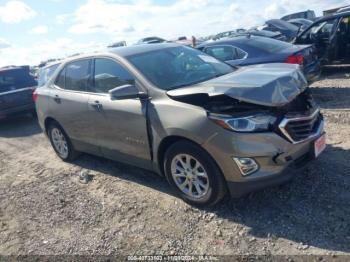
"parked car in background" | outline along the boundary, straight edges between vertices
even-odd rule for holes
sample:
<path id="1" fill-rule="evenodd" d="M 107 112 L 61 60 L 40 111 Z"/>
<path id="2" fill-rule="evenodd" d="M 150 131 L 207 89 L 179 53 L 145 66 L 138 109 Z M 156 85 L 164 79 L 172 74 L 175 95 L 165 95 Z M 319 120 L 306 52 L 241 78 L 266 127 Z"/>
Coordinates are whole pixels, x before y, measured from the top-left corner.
<path id="1" fill-rule="evenodd" d="M 248 30 L 244 33 L 240 35 L 245 35 L 249 34 L 255 36 L 259 36 L 271 38 L 282 41 L 287 41 L 287 39 L 284 35 L 279 32 L 275 32 L 264 30 L 263 30 L 252 29 Z"/>
<path id="2" fill-rule="evenodd" d="M 335 13 L 339 13 L 348 12 L 350 11 L 350 6 L 346 6 L 341 8 Z"/>
<path id="3" fill-rule="evenodd" d="M 283 20 L 276 19 L 272 19 L 267 21 L 266 20 L 265 24 L 257 28 L 259 30 L 265 30 L 275 32 L 279 32 L 284 35 L 287 39 L 287 41 L 292 41 L 297 35 L 299 31 L 299 28 L 296 26 L 290 23 Z"/>
<path id="4" fill-rule="evenodd" d="M 350 63 L 350 11 L 347 12 L 340 13 L 336 13 L 333 15 L 324 17 L 320 19 L 313 23 L 310 27 L 300 34 L 297 37 L 294 42 L 296 44 L 314 44 L 318 56 L 323 64 L 342 63 Z"/>
<path id="5" fill-rule="evenodd" d="M 281 20 L 287 21 L 293 19 L 297 19 L 299 18 L 306 19 L 314 21 L 316 19 L 316 15 L 314 11 L 312 10 L 305 10 L 307 11 L 299 12 L 287 15 L 282 17 Z"/>
<path id="6" fill-rule="evenodd" d="M 183 45 L 188 46 L 192 46 L 192 40 L 188 38 L 185 36 L 180 36 L 182 37 L 178 37 L 176 40 L 172 41 L 172 42 Z"/>
<path id="7" fill-rule="evenodd" d="M 177 193 L 189 203 L 202 206 L 215 204 L 223 198 L 227 190 L 236 197 L 267 186 L 285 182 L 294 176 L 294 170 L 303 166 L 320 155 L 325 148 L 325 139 L 322 116 L 319 109 L 310 96 L 305 79 L 296 65 L 280 64 L 258 65 L 236 69 L 198 50 L 178 44 L 167 43 L 117 48 L 106 53 L 95 53 L 69 59 L 62 63 L 47 84 L 36 91 L 36 101 L 39 123 L 48 136 L 55 151 L 60 158 L 66 161 L 72 160 L 78 151 L 85 152 L 128 163 L 163 174 Z"/>
<path id="8" fill-rule="evenodd" d="M 282 41 L 286 41 L 287 39 L 284 35 L 279 32 L 275 32 L 264 30 L 259 30 L 255 28 L 256 29 L 252 28 L 254 29 L 246 30 L 242 29 L 229 31 L 217 34 L 217 35 L 205 41 L 202 41 L 202 43 L 207 43 L 219 40 L 229 39 L 234 37 L 241 36 L 247 36 L 249 35 L 266 37 L 276 39 Z"/>
<path id="9" fill-rule="evenodd" d="M 236 36 L 238 35 L 236 31 L 237 30 L 232 30 L 230 31 L 222 32 L 215 35 L 212 39 L 213 40 L 220 40 L 220 39 L 229 37 Z"/>
<path id="10" fill-rule="evenodd" d="M 126 41 L 118 41 L 120 42 L 116 42 L 112 44 L 108 45 L 108 48 L 113 48 L 125 46 L 127 45 Z"/>
<path id="11" fill-rule="evenodd" d="M 321 66 L 313 48 L 312 45 L 295 45 L 288 43 L 268 38 L 255 36 L 242 36 L 200 45 L 197 48 L 212 56 L 233 66 L 243 66 L 268 63 L 282 63 L 299 64 L 308 81 L 313 81 L 318 78 L 321 72 Z"/>
<path id="12" fill-rule="evenodd" d="M 10 116 L 17 114 L 24 113 L 31 113 L 35 114 L 35 105 L 32 98 L 33 92 L 37 86 L 37 83 L 33 76 L 30 73 L 30 66 L 20 66 L 18 67 L 10 67 L 0 68 L 0 120 Z"/>
<path id="13" fill-rule="evenodd" d="M 323 16 L 328 16 L 332 15 L 336 13 L 347 12 L 345 11 L 350 11 L 350 5 L 346 5 L 348 6 L 344 6 L 330 9 L 326 10 L 323 11 Z"/>
<path id="14" fill-rule="evenodd" d="M 142 44 L 149 44 L 162 43 L 166 42 L 166 40 L 162 38 L 158 37 L 147 37 L 142 39 L 141 39 L 136 43 L 137 45 Z"/>
<path id="15" fill-rule="evenodd" d="M 298 19 L 294 19 L 288 20 L 288 22 L 298 27 L 299 28 L 299 32 L 302 32 L 303 31 L 313 24 L 313 21 L 301 18 L 296 18 Z"/>

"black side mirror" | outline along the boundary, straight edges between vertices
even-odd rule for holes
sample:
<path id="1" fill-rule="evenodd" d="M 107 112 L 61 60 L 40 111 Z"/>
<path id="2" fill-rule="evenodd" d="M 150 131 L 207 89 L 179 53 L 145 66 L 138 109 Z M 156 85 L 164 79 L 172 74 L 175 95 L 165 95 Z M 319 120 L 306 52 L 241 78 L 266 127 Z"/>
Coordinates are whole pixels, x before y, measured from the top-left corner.
<path id="1" fill-rule="evenodd" d="M 148 97 L 148 96 L 146 93 L 142 92 L 139 91 L 136 86 L 128 84 L 126 85 L 120 86 L 113 89 L 109 91 L 109 92 L 111 99 L 121 100 L 124 99 L 128 99 L 139 98 L 144 99 Z"/>

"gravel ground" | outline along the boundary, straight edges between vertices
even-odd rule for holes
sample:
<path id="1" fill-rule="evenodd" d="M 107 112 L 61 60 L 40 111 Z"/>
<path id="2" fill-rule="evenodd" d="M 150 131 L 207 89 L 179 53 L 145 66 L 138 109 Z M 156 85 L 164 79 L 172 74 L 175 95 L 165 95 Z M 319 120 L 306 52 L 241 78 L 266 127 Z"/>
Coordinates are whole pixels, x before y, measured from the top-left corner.
<path id="1" fill-rule="evenodd" d="M 324 78 L 312 85 L 312 89 L 323 110 L 327 124 L 328 144 L 326 152 L 304 172 L 295 174 L 295 180 L 285 185 L 266 189 L 237 200 L 227 199 L 213 209 L 199 209 L 191 207 L 175 197 L 164 179 L 143 170 L 84 154 L 71 165 L 58 160 L 35 120 L 24 117 L 0 123 L 0 255 L 59 255 L 68 254 L 91 255 L 172 255 L 176 254 L 239 255 L 253 254 L 258 255 L 306 255 L 329 256 L 350 255 L 350 112 L 350 72 L 349 68 L 331 69 L 326 70 Z M 79 177 L 80 170 L 89 170 L 90 180 L 83 184 Z"/>

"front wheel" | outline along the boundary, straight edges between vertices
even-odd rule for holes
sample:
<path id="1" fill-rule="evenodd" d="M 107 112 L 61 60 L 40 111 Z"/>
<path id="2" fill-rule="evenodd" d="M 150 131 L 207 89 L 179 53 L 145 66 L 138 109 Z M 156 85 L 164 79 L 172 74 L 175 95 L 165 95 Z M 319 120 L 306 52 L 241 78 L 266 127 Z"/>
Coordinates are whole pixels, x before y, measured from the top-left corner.
<path id="1" fill-rule="evenodd" d="M 48 130 L 48 134 L 51 144 L 53 147 L 56 153 L 62 160 L 66 161 L 70 161 L 74 160 L 77 155 L 77 153 L 74 149 L 71 143 L 69 138 L 61 127 L 57 124 L 53 123 L 54 124 L 51 124 Z"/>
<path id="2" fill-rule="evenodd" d="M 191 204 L 198 206 L 210 206 L 219 202 L 224 196 L 226 192 L 226 184 L 221 172 L 214 161 L 208 153 L 194 143 L 182 141 L 174 144 L 168 149 L 165 155 L 164 168 L 166 177 L 170 184 L 176 191 L 182 199 Z"/>

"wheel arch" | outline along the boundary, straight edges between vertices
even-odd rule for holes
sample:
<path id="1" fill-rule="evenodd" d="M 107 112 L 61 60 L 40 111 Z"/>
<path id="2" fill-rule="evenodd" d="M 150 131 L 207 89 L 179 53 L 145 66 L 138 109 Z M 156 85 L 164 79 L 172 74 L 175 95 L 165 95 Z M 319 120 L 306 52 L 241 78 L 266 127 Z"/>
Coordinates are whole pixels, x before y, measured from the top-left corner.
<path id="1" fill-rule="evenodd" d="M 54 123 L 58 125 L 64 130 L 62 131 L 66 131 L 64 129 L 57 120 L 52 117 L 47 117 L 44 122 L 45 133 L 48 135 L 48 129 L 50 125 L 50 124 Z"/>

